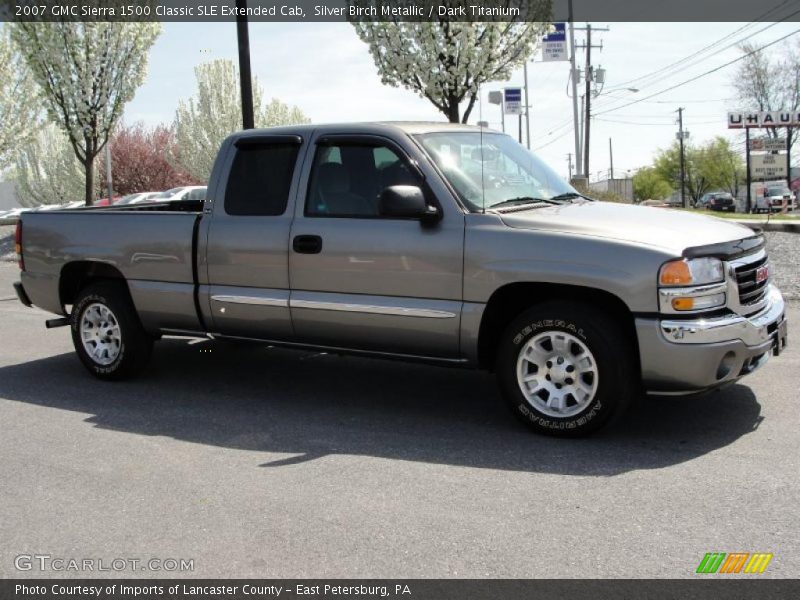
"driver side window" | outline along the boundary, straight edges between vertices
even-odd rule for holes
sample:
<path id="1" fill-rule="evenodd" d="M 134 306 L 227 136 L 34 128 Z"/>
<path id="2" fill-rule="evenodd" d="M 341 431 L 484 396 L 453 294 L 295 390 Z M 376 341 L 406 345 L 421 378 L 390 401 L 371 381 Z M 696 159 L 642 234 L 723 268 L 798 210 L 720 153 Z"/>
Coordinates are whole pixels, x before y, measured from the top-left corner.
<path id="1" fill-rule="evenodd" d="M 404 159 L 388 146 L 351 143 L 317 146 L 313 163 L 305 207 L 305 215 L 313 217 L 334 217 L 375 218 L 379 216 L 378 208 L 380 194 L 385 188 L 395 185 L 410 185 L 421 186 L 422 182 L 409 168 Z"/>

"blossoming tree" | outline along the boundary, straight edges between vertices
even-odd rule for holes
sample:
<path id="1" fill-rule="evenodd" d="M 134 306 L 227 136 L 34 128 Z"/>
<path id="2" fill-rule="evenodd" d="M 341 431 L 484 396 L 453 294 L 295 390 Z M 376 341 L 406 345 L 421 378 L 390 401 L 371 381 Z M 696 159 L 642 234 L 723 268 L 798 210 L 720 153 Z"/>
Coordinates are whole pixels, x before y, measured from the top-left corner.
<path id="1" fill-rule="evenodd" d="M 186 101 L 180 101 L 176 114 L 174 129 L 180 154 L 178 158 L 181 165 L 198 180 L 207 181 L 220 146 L 225 137 L 241 129 L 242 125 L 241 101 L 238 70 L 232 60 L 219 59 L 198 65 L 195 69 L 198 90 L 195 96 Z M 255 78 L 253 88 L 254 121 L 257 128 L 310 122 L 299 108 L 287 105 L 276 98 L 264 106 L 262 99 L 265 94 Z"/>
<path id="2" fill-rule="evenodd" d="M 66 132 L 70 143 L 85 172 L 85 200 L 88 205 L 93 201 L 95 157 L 104 147 L 127 102 L 133 98 L 135 91 L 144 79 L 147 67 L 148 52 L 160 32 L 160 24 L 143 22 L 63 22 L 41 23 L 21 22 L 14 25 L 12 35 L 24 57 L 40 90 L 40 95 L 51 119 Z"/>
<path id="3" fill-rule="evenodd" d="M 32 77 L 20 55 L 11 41 L 8 29 L 4 27 L 0 32 L 0 169 L 4 168 L 11 161 L 18 146 L 31 136 L 35 129 L 34 124 L 37 120 L 39 111 L 36 103 L 30 101 L 35 89 Z"/>
<path id="4" fill-rule="evenodd" d="M 80 200 L 84 193 L 84 175 L 82 166 L 78 161 L 67 136 L 62 129 L 52 123 L 47 123 L 39 127 L 35 135 L 17 146 L 13 165 L 10 174 L 10 179 L 15 182 L 18 198 L 21 205 L 26 207 Z"/>
<path id="5" fill-rule="evenodd" d="M 524 3 L 526 11 L 518 19 L 507 22 L 459 22 L 442 19 L 431 22 L 404 22 L 399 19 L 376 22 L 356 21 L 352 23 L 360 38 L 367 43 L 383 83 L 396 87 L 404 87 L 427 99 L 452 122 L 467 122 L 476 102 L 480 85 L 492 81 L 507 80 L 513 71 L 533 54 L 543 34 L 548 30 L 551 8 L 549 0 L 529 0 Z M 371 0 L 350 0 L 354 4 L 369 4 Z M 466 102 L 466 106 L 461 113 L 461 104 Z"/>

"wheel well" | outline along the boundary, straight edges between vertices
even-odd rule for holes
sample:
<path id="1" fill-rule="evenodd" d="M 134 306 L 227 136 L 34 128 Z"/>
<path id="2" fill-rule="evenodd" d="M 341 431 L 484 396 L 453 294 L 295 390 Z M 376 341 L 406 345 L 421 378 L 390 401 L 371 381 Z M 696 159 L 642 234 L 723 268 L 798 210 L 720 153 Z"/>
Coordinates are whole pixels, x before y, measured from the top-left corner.
<path id="1" fill-rule="evenodd" d="M 72 305 L 79 292 L 89 284 L 99 280 L 119 280 L 125 283 L 125 278 L 117 268 L 110 264 L 93 261 L 75 261 L 65 265 L 62 269 L 59 281 L 59 295 L 62 306 Z"/>
<path id="2" fill-rule="evenodd" d="M 638 343 L 633 316 L 626 304 L 618 297 L 606 291 L 586 287 L 546 283 L 515 283 L 501 287 L 493 293 L 488 302 L 483 314 L 479 331 L 478 348 L 478 360 L 481 367 L 490 370 L 494 369 L 497 349 L 502 334 L 506 328 L 520 313 L 544 301 L 562 300 L 587 304 L 600 309 L 612 316 L 620 323 L 629 338 L 638 357 Z"/>

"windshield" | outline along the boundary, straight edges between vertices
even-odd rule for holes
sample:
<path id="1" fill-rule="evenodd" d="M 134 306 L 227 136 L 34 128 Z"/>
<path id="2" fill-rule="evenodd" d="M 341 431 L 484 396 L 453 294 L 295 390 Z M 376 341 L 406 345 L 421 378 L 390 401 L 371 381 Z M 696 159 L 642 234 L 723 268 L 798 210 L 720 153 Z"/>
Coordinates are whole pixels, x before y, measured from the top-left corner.
<path id="1" fill-rule="evenodd" d="M 471 210 L 479 211 L 513 200 L 549 199 L 566 194 L 576 194 L 575 190 L 550 168 L 506 134 L 471 132 L 437 132 L 417 136 L 423 147 L 459 195 L 461 199 Z"/>
<path id="2" fill-rule="evenodd" d="M 768 189 L 768 196 L 779 196 L 790 195 L 791 193 L 788 188 L 775 187 Z"/>

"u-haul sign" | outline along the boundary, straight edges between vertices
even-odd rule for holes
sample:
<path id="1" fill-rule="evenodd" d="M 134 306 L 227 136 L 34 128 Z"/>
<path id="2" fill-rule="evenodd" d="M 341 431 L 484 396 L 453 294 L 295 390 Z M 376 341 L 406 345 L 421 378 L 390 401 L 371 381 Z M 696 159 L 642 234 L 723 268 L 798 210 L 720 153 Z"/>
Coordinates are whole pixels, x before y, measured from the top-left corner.
<path id="1" fill-rule="evenodd" d="M 800 126 L 800 111 L 771 111 L 767 112 L 728 112 L 728 128 L 732 129 L 774 127 L 796 127 Z"/>

